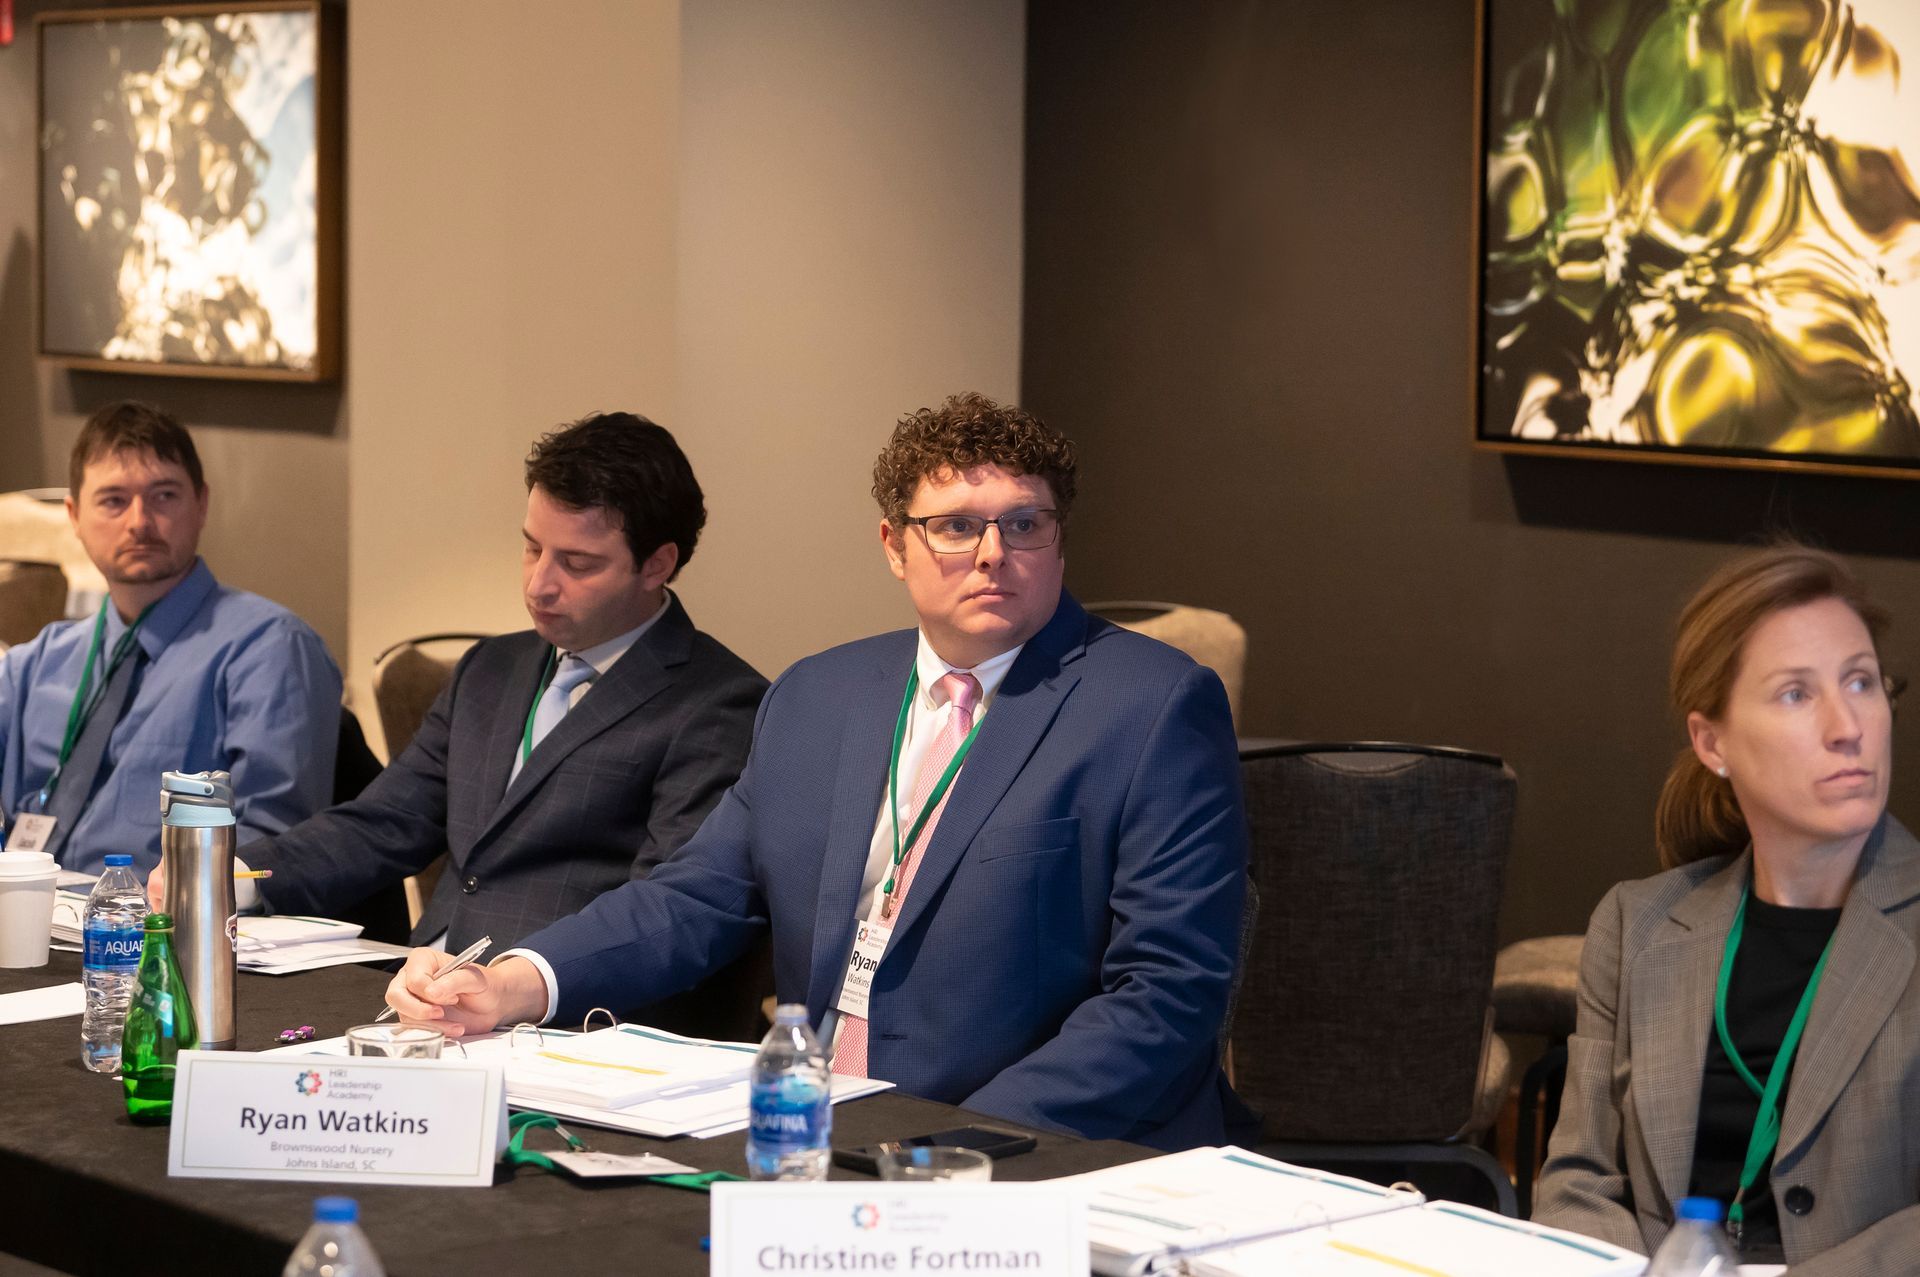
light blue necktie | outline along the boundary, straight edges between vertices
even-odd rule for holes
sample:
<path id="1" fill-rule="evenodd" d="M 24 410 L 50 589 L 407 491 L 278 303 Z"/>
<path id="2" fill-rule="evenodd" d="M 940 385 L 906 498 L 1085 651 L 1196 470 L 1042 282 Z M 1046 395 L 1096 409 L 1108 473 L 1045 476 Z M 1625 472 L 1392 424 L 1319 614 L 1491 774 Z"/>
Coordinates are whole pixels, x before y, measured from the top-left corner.
<path id="1" fill-rule="evenodd" d="M 569 710 L 573 690 L 594 678 L 597 673 L 592 665 L 577 655 L 566 652 L 559 661 L 554 676 L 542 696 L 536 708 L 533 722 L 532 749 L 537 750 L 542 742 L 561 721 Z M 509 787 L 519 774 L 530 754 L 517 756 L 509 780 Z"/>

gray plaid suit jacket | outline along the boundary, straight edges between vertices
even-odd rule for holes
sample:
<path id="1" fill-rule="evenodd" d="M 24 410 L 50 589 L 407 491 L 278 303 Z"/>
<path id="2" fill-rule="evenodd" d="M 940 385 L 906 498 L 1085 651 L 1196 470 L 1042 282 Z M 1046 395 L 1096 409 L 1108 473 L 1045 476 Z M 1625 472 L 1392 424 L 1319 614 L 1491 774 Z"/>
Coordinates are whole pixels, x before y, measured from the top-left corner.
<path id="1" fill-rule="evenodd" d="M 450 951 L 491 934 L 495 953 L 632 878 L 642 878 L 690 837 L 742 769 L 766 680 L 717 641 L 698 631 L 677 599 L 540 743 L 510 787 L 508 779 L 549 648 L 532 630 L 487 640 L 466 652 L 410 745 L 356 798 L 238 851 L 251 867 L 274 871 L 262 893 L 276 912 L 332 915 L 424 868 L 444 849 L 450 862 L 412 936 L 420 944 L 445 931 Z"/>
<path id="2" fill-rule="evenodd" d="M 1566 1093 L 1540 1186 L 1535 1220 L 1652 1253 L 1672 1225 L 1673 1205 L 1688 1189 L 1714 991 L 1727 932 L 1751 871 L 1750 853 L 1700 862 L 1613 889 L 1593 915 L 1582 961 L 1578 1031 L 1571 1041 Z M 1793 1277 L 1883 1277 L 1920 1272 L 1920 983 L 1913 978 L 1920 937 L 1920 843 L 1893 817 L 1885 815 L 1866 845 L 1790 1080 L 1771 1180 Z M 1790 1192 L 1806 1212 L 1789 1210 Z"/>

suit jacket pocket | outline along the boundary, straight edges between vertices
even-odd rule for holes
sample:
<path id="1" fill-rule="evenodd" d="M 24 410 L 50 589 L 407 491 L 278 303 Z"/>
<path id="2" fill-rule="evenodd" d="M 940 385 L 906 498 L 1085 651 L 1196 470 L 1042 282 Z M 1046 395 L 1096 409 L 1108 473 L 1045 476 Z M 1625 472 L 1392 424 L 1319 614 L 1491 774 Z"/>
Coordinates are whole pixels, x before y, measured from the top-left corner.
<path id="1" fill-rule="evenodd" d="M 1016 856 L 1028 856 L 1078 847 L 1080 838 L 1080 819 L 1075 816 L 1032 823 L 991 826 L 982 829 L 972 842 L 973 858 L 980 864 Z"/>

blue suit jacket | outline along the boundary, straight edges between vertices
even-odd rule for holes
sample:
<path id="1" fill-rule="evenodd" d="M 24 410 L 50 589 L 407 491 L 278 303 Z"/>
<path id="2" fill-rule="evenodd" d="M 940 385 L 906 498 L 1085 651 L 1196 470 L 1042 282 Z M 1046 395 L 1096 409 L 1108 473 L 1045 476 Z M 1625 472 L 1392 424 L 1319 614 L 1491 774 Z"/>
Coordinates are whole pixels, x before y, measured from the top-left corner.
<path id="1" fill-rule="evenodd" d="M 927 847 L 874 984 L 868 1066 L 907 1092 L 1036 1126 L 1179 1148 L 1222 1140 L 1225 1092 L 1216 1047 L 1233 977 L 1244 892 L 1246 841 L 1234 731 L 1218 677 L 1176 650 L 1089 616 L 1064 592 L 1055 614 L 1010 668 Z M 686 988 L 739 953 L 770 925 L 779 999 L 804 1002 L 817 1025 L 836 997 L 851 944 L 862 874 L 884 787 L 893 726 L 916 650 L 916 633 L 905 630 L 840 647 L 796 664 L 767 693 L 746 770 L 693 838 L 645 881 L 630 882 L 524 942 L 552 964 L 559 988 L 558 1019 L 572 1023 L 595 1005 L 632 1008 Z"/>

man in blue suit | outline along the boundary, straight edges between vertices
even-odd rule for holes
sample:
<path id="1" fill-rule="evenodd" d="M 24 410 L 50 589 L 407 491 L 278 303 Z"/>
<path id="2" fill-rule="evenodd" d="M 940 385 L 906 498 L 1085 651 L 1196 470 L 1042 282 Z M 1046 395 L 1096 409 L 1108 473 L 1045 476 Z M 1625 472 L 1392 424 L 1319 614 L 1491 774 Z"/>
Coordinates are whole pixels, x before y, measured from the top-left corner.
<path id="1" fill-rule="evenodd" d="M 1020 410 L 965 394 L 901 420 L 874 470 L 885 558 L 915 604 L 919 627 L 849 644 L 797 663 L 767 693 L 743 775 L 678 856 L 528 939 L 491 965 L 433 978 L 445 955 L 415 952 L 387 995 L 405 1019 L 437 1023 L 453 1036 L 522 1020 L 576 1021 L 592 1006 L 636 1007 L 691 985 L 771 928 L 778 997 L 802 1003 L 835 1048 L 835 1070 L 888 1078 L 907 1092 L 1043 1128 L 1178 1148 L 1222 1141 L 1227 1092 L 1216 1046 L 1234 973 L 1247 855 L 1234 734 L 1219 679 L 1176 650 L 1090 617 L 1063 589 L 1063 525 L 1076 491 L 1073 445 Z"/>

